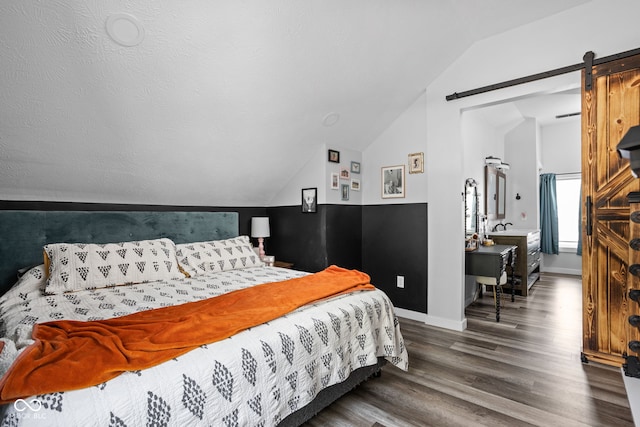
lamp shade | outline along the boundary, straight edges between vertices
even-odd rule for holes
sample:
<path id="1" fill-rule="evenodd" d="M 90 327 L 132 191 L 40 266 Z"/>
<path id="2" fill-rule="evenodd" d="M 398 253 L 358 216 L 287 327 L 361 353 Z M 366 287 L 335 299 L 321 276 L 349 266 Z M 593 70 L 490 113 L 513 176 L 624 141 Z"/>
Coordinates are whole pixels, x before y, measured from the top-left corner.
<path id="1" fill-rule="evenodd" d="M 251 226 L 251 237 L 270 237 L 269 217 L 252 217 Z"/>

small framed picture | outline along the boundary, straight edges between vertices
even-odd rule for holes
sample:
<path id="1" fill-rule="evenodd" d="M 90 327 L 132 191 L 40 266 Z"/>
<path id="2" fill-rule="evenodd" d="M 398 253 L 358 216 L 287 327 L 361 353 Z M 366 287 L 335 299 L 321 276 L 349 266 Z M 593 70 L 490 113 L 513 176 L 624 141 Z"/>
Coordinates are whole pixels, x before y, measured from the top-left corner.
<path id="1" fill-rule="evenodd" d="M 330 188 L 333 190 L 338 190 L 339 188 L 339 174 L 337 173 L 331 173 L 330 178 Z"/>
<path id="2" fill-rule="evenodd" d="M 331 162 L 336 163 L 340 163 L 340 152 L 338 151 L 329 149 L 328 152 L 328 161 Z"/>
<path id="3" fill-rule="evenodd" d="M 360 191 L 360 180 L 358 179 L 352 179 L 351 182 L 351 190 L 356 191 Z"/>
<path id="4" fill-rule="evenodd" d="M 359 162 L 351 161 L 351 173 L 358 174 L 360 174 L 360 164 Z"/>
<path id="5" fill-rule="evenodd" d="M 420 152 L 421 153 L 415 153 L 409 154 L 409 174 L 418 173 L 424 173 L 424 153 Z"/>
<path id="6" fill-rule="evenodd" d="M 317 188 L 303 188 L 302 191 L 302 213 L 313 213 L 317 212 Z"/>
<path id="7" fill-rule="evenodd" d="M 382 198 L 405 198 L 405 165 L 399 165 L 397 166 L 381 167 L 381 182 Z"/>
<path id="8" fill-rule="evenodd" d="M 349 199 L 349 185 L 347 184 L 342 184 L 341 187 L 341 200 L 346 201 L 350 200 Z"/>
<path id="9" fill-rule="evenodd" d="M 350 178 L 350 172 L 348 168 L 345 167 L 340 169 L 340 179 L 345 180 L 351 179 Z"/>

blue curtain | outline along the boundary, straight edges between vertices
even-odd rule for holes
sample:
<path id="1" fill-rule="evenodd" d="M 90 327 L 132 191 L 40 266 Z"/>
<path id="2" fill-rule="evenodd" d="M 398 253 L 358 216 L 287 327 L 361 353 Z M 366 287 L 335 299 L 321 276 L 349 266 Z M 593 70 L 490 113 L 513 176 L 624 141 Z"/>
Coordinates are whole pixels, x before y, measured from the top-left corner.
<path id="1" fill-rule="evenodd" d="M 556 178 L 556 174 L 542 174 L 540 177 L 540 209 L 541 231 L 541 252 L 549 254 L 559 254 L 558 214 L 557 203 Z"/>

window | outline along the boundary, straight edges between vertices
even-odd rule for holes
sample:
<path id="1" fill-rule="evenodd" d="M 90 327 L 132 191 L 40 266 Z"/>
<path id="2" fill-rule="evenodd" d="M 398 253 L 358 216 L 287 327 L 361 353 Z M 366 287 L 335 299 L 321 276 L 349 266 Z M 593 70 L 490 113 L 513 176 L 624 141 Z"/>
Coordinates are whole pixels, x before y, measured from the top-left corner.
<path id="1" fill-rule="evenodd" d="M 558 223 L 559 243 L 560 249 L 576 249 L 580 231 L 580 219 L 579 215 L 580 199 L 581 179 L 579 174 L 571 174 L 569 175 L 557 175 L 556 180 L 557 203 L 558 209 Z"/>

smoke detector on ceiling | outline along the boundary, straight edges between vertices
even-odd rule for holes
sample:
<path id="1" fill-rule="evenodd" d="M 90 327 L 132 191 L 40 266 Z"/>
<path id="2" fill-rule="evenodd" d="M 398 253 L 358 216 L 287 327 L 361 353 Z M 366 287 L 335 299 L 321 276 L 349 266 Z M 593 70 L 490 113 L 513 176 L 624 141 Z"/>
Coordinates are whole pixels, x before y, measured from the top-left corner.
<path id="1" fill-rule="evenodd" d="M 333 126 L 333 125 L 337 124 L 340 119 L 340 115 L 338 113 L 334 112 L 330 112 L 323 118 L 322 122 L 324 126 L 329 127 Z"/>
<path id="2" fill-rule="evenodd" d="M 135 46 L 142 42 L 145 35 L 144 28 L 137 18 L 131 15 L 123 13 L 110 15 L 107 19 L 106 24 L 106 32 L 115 42 L 123 46 L 130 47 Z"/>

